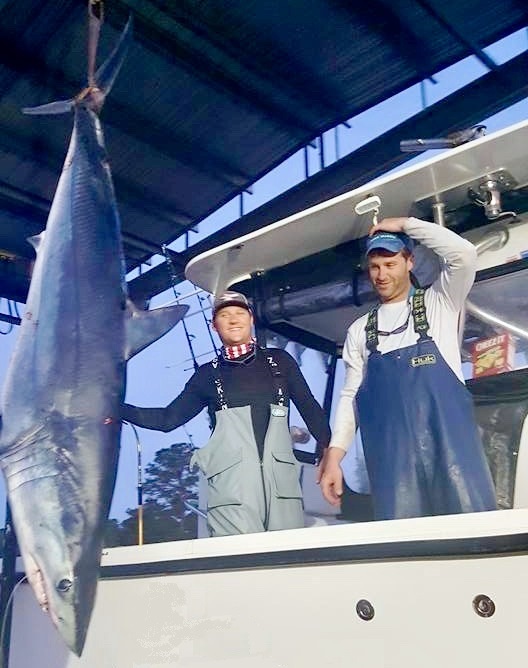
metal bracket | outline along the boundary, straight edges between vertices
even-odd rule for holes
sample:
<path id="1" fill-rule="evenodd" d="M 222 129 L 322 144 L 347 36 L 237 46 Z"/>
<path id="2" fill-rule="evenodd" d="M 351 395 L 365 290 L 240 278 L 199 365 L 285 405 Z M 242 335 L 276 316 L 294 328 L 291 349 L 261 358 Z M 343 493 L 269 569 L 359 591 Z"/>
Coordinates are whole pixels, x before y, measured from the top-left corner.
<path id="1" fill-rule="evenodd" d="M 500 169 L 480 176 L 443 191 L 432 193 L 418 200 L 412 205 L 410 214 L 420 218 L 428 219 L 435 210 L 435 205 L 444 204 L 443 212 L 452 212 L 472 202 L 484 207 L 487 205 L 486 215 L 491 221 L 507 215 L 516 215 L 512 212 L 502 212 L 500 205 L 500 193 L 514 189 L 519 185 L 511 173 L 504 169 Z"/>
<path id="2" fill-rule="evenodd" d="M 486 177 L 479 183 L 476 191 L 472 188 L 468 188 L 468 196 L 474 203 L 484 208 L 486 217 L 490 220 L 495 220 L 501 217 L 510 216 L 515 216 L 516 212 L 502 212 L 501 194 L 505 191 L 511 190 L 517 184 L 510 173 L 505 170 L 500 171 Z"/>

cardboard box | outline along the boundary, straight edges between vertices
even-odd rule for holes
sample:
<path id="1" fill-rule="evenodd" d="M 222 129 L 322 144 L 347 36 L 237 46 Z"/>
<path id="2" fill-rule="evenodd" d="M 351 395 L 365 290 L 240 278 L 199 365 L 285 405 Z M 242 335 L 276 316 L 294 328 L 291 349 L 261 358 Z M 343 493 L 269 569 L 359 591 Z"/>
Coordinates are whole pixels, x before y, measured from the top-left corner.
<path id="1" fill-rule="evenodd" d="M 515 344 L 512 335 L 508 333 L 504 333 L 491 337 L 475 341 L 472 346 L 472 374 L 474 378 L 498 374 L 513 370 L 514 366 Z"/>

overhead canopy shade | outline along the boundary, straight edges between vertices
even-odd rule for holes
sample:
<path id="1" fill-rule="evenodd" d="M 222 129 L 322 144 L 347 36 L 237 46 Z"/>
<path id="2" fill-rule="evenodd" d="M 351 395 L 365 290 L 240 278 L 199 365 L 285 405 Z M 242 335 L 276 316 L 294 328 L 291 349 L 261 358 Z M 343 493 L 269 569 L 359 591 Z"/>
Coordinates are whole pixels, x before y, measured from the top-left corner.
<path id="1" fill-rule="evenodd" d="M 216 1 L 108 0 L 99 61 L 108 53 L 130 13 L 135 19 L 135 41 L 102 115 L 123 224 L 127 269 L 133 269 L 198 223 L 319 134 L 473 53 L 490 72 L 500 71 L 482 49 L 487 45 L 526 25 L 528 11 L 523 1 L 460 0 L 456 3 L 427 0 L 392 3 L 384 0 L 356 3 L 333 0 Z M 20 108 L 74 96 L 86 82 L 86 5 L 78 0 L 19 0 L 15 3 L 3 0 L 0 6 L 0 251 L 29 259 L 33 251 L 23 240 L 43 229 L 67 146 L 72 121 L 66 117 L 24 117 Z M 0 271 L 0 294 L 7 294 Z"/>

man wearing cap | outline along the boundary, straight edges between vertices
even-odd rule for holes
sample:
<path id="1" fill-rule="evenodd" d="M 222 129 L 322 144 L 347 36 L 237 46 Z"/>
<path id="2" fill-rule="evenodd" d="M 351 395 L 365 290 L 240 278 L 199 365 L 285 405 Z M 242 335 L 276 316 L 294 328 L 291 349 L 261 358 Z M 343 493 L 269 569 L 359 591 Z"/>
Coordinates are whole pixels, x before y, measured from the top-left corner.
<path id="1" fill-rule="evenodd" d="M 253 317 L 248 300 L 240 293 L 229 291 L 217 296 L 213 306 L 213 327 L 222 341 L 221 354 L 210 362 L 200 366 L 187 383 L 182 393 L 165 408 L 140 408 L 124 404 L 122 419 L 143 427 L 168 432 L 184 424 L 207 406 L 214 431 L 209 442 L 194 453 L 191 463 L 199 466 L 208 481 L 208 525 L 212 536 L 304 527 L 302 496 L 288 423 L 289 401 L 292 400 L 316 441 L 319 454 L 327 446 L 330 439 L 330 430 L 326 416 L 312 394 L 295 360 L 284 350 L 258 347 L 252 337 Z"/>
<path id="2" fill-rule="evenodd" d="M 369 276 L 381 302 L 349 327 L 343 352 L 346 376 L 334 423 L 332 439 L 325 459 L 321 482 L 323 494 L 330 503 L 338 505 L 342 491 L 342 474 L 339 465 L 355 435 L 357 413 L 377 520 L 496 509 L 495 491 L 474 418 L 471 397 L 464 383 L 458 340 L 458 324 L 460 313 L 475 277 L 476 251 L 471 243 L 446 228 L 414 218 L 389 218 L 370 229 L 366 250 Z M 423 244 L 441 257 L 440 277 L 427 289 L 416 288 L 412 275 L 413 261 L 412 251 L 415 241 Z"/>

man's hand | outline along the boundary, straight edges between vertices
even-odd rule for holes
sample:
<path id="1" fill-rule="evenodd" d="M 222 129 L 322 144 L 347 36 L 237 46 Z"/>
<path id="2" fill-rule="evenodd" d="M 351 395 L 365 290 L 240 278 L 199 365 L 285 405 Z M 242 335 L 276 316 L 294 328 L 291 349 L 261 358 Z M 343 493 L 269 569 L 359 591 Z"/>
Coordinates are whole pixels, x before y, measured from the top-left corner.
<path id="1" fill-rule="evenodd" d="M 339 448 L 333 447 L 328 447 L 318 468 L 317 481 L 320 485 L 323 496 L 330 504 L 336 506 L 340 504 L 343 491 L 343 477 L 340 465 L 340 461 L 344 458 L 345 452 Z"/>
<path id="2" fill-rule="evenodd" d="M 371 236 L 377 232 L 382 231 L 395 233 L 404 232 L 404 226 L 408 218 L 406 217 L 395 217 L 393 218 L 386 218 L 382 220 L 376 225 L 372 226 L 369 231 L 369 236 Z"/>

